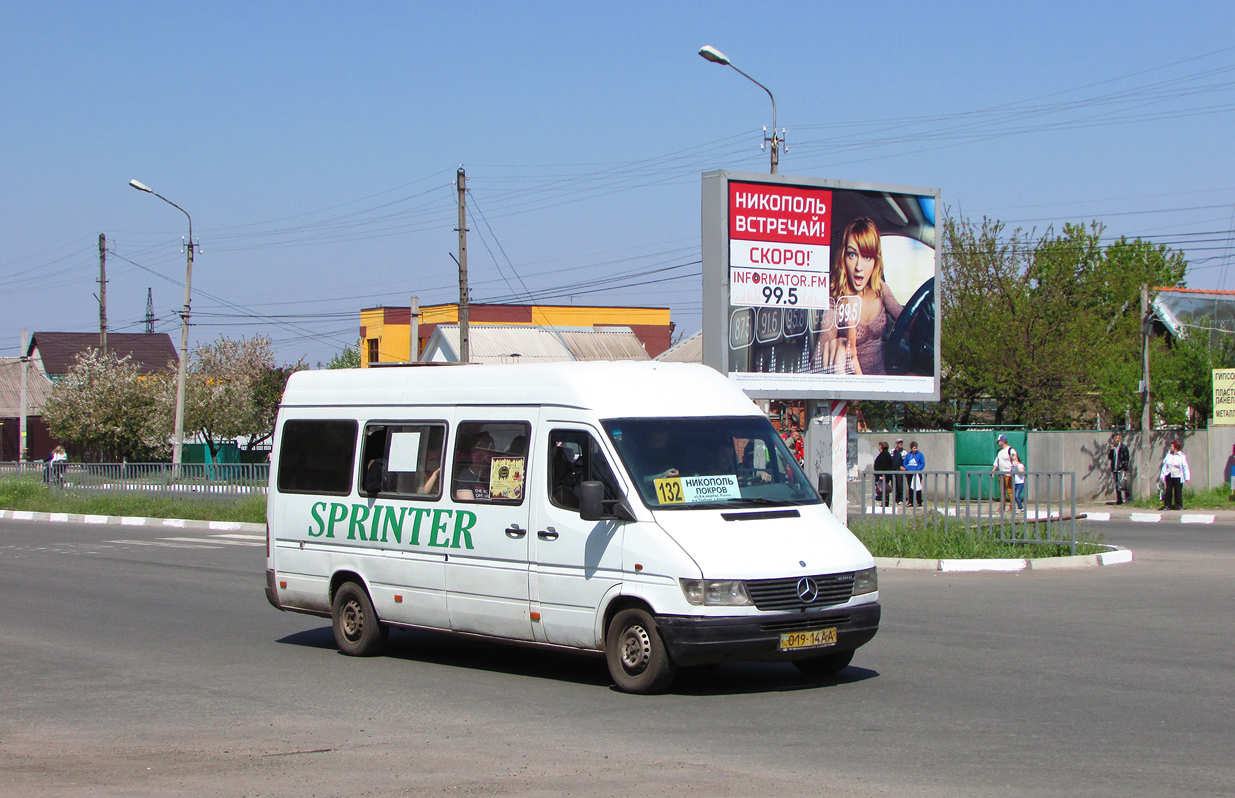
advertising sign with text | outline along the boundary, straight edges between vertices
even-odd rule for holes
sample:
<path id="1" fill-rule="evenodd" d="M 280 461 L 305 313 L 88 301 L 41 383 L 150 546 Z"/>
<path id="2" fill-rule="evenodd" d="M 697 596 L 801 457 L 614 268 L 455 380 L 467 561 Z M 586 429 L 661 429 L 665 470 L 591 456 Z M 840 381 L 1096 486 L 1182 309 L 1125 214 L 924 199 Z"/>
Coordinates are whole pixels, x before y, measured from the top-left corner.
<path id="1" fill-rule="evenodd" d="M 934 242 L 938 191 L 744 173 L 710 172 L 703 179 L 704 362 L 722 371 L 754 398 L 938 399 L 938 323 L 935 310 L 938 260 Z"/>

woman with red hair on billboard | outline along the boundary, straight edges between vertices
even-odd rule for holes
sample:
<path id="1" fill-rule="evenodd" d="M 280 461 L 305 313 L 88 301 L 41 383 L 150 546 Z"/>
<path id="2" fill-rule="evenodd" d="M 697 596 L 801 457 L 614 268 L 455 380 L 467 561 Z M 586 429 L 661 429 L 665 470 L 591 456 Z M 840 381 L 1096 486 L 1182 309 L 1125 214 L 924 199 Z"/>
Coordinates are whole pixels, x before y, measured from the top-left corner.
<path id="1" fill-rule="evenodd" d="M 889 321 L 894 323 L 903 309 L 884 280 L 884 267 L 880 234 L 872 219 L 861 217 L 852 221 L 845 229 L 831 267 L 831 308 L 825 312 L 824 329 L 817 340 L 810 371 L 818 373 L 886 374 L 883 358 L 882 340 Z"/>

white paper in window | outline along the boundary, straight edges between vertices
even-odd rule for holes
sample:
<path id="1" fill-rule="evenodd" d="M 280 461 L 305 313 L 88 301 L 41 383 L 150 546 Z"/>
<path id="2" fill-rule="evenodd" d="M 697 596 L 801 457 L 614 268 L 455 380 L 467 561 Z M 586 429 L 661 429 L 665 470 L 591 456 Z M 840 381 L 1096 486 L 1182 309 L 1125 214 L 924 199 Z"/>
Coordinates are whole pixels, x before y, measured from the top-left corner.
<path id="1" fill-rule="evenodd" d="M 395 432 L 392 436 L 387 467 L 387 472 L 413 472 L 417 470 L 419 455 L 421 432 Z"/>

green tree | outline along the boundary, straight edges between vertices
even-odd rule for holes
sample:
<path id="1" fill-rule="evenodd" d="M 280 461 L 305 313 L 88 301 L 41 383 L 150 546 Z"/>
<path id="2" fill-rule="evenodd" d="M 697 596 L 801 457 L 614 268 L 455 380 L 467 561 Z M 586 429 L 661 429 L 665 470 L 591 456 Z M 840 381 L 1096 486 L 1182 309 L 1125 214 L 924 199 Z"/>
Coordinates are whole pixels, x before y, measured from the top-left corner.
<path id="1" fill-rule="evenodd" d="M 84 458 L 115 462 L 125 459 L 142 461 L 165 455 L 168 449 L 167 428 L 158 407 L 159 377 L 141 375 L 136 364 L 127 357 L 118 360 L 113 353 L 103 353 L 95 348 L 79 354 L 70 370 L 55 386 L 42 412 L 52 435 L 80 450 Z"/>
<path id="2" fill-rule="evenodd" d="M 361 358 L 360 351 L 362 343 L 358 340 L 355 346 L 345 346 L 343 350 L 334 356 L 324 367 L 328 369 L 336 369 L 361 368 Z"/>

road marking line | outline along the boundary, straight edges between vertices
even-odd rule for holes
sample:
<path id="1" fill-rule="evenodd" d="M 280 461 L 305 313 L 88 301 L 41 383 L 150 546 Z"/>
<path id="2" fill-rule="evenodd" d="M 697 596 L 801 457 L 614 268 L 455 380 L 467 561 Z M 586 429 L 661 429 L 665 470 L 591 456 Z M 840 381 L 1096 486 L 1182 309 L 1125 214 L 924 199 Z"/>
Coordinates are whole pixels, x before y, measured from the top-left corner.
<path id="1" fill-rule="evenodd" d="M 1130 550 L 1121 550 L 1097 554 L 1097 560 L 1100 565 L 1111 565 L 1115 564 L 1128 563 L 1133 561 L 1133 552 Z"/>
<path id="2" fill-rule="evenodd" d="M 68 513 L 50 513 L 49 516 L 49 521 L 58 522 L 69 522 Z"/>
<path id="3" fill-rule="evenodd" d="M 109 520 L 109 516 L 101 515 L 85 515 L 83 518 L 83 522 L 87 524 L 107 524 Z"/>
<path id="4" fill-rule="evenodd" d="M 1154 523 L 1162 521 L 1162 515 L 1153 513 L 1132 513 L 1130 516 L 1130 521 L 1144 523 Z"/>
<path id="5" fill-rule="evenodd" d="M 214 530 L 237 530 L 242 528 L 240 522 L 225 522 L 209 521 L 209 529 Z"/>
<path id="6" fill-rule="evenodd" d="M 34 513 L 31 511 L 13 511 L 11 515 L 13 520 L 34 520 Z"/>
<path id="7" fill-rule="evenodd" d="M 164 519 L 161 524 L 167 527 L 184 528 L 186 525 L 186 521 L 182 519 Z"/>
<path id="8" fill-rule="evenodd" d="M 144 526 L 147 520 L 143 517 L 121 517 L 121 525 L 131 525 Z"/>
<path id="9" fill-rule="evenodd" d="M 1216 516 L 1214 515 L 1198 514 L 1183 514 L 1180 519 L 1181 523 L 1207 524 L 1211 524 L 1215 522 Z"/>
<path id="10" fill-rule="evenodd" d="M 1111 512 L 1090 512 L 1085 515 L 1088 520 L 1101 521 L 1111 521 Z"/>
<path id="11" fill-rule="evenodd" d="M 155 541 L 121 540 L 109 540 L 108 543 L 131 545 L 152 546 L 174 548 L 216 549 L 219 547 L 208 544 L 204 545 L 197 545 L 182 543 Z"/>
<path id="12" fill-rule="evenodd" d="M 211 538 L 221 538 L 241 540 L 264 541 L 266 539 L 264 535 L 256 535 L 248 534 L 232 533 L 230 534 L 226 534 L 210 535 Z"/>

